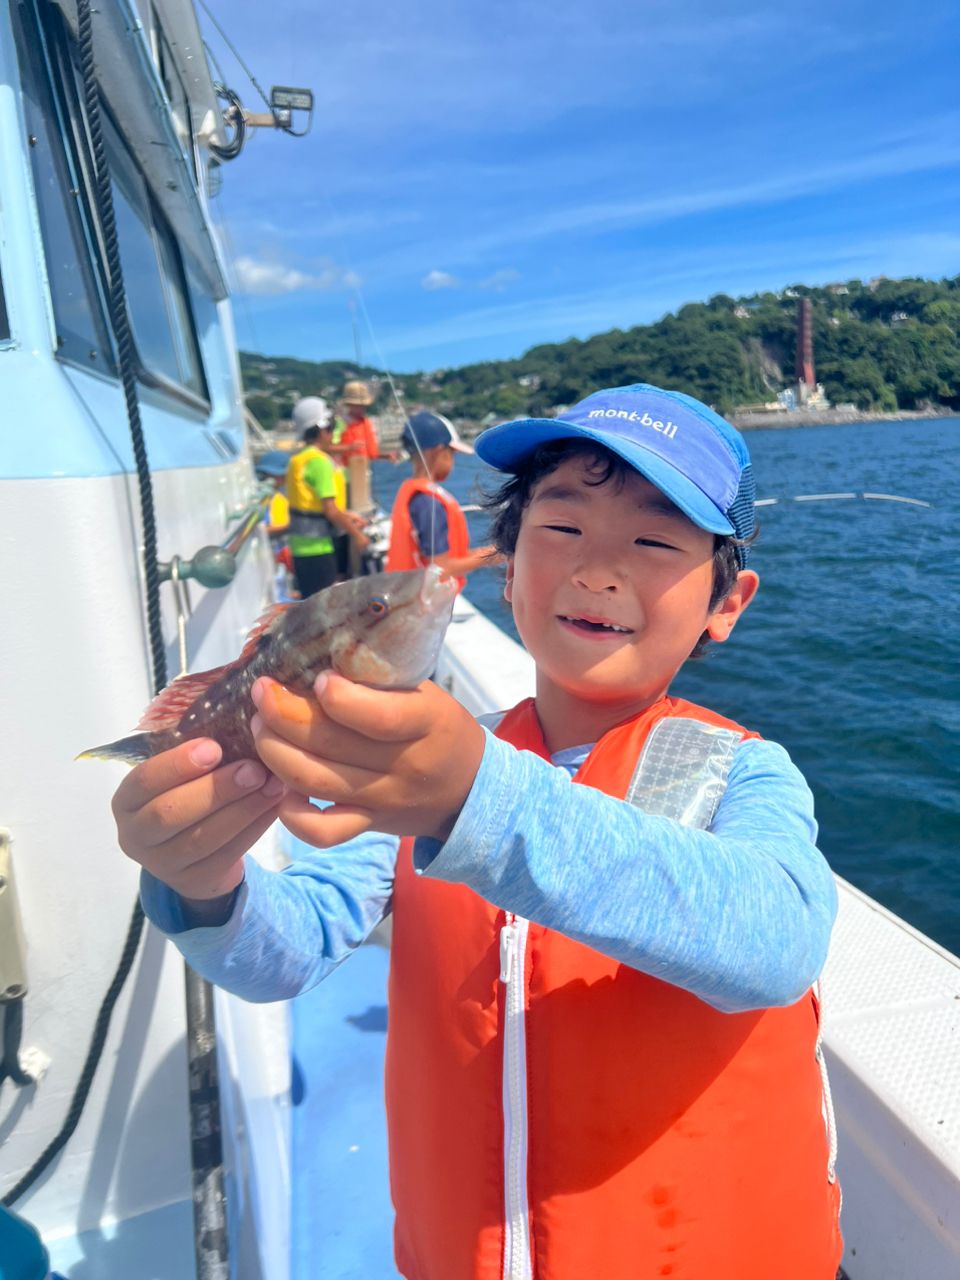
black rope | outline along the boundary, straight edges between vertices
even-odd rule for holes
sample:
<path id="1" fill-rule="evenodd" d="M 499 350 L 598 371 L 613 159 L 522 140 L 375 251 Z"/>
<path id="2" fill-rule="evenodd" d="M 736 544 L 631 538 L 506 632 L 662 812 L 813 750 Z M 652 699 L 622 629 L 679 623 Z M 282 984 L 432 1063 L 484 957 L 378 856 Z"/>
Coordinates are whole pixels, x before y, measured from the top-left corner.
<path id="1" fill-rule="evenodd" d="M 138 476 L 142 519 L 147 620 L 154 678 L 154 692 L 158 694 L 167 683 L 166 656 L 161 623 L 155 510 L 148 462 L 137 397 L 136 374 L 137 361 L 126 303 L 110 176 L 101 126 L 99 93 L 95 73 L 90 0 L 77 0 L 78 38 L 85 108 L 94 163 L 97 203 L 102 229 L 109 281 L 109 301 L 111 318 L 117 343 L 117 353 Z"/>
<path id="2" fill-rule="evenodd" d="M 161 625 L 155 515 L 151 480 L 137 398 L 135 352 L 126 303 L 110 179 L 100 124 L 100 106 L 94 66 L 90 0 L 78 0 L 78 37 L 85 102 L 96 174 L 97 197 L 110 282 L 110 312 L 118 343 L 118 362 L 122 377 L 138 477 L 143 530 L 147 613 L 155 690 L 158 694 L 167 682 L 166 657 Z M 197 1159 L 196 1143 L 199 1130 L 220 1132 L 219 1092 L 215 1072 L 216 1047 L 212 989 L 187 966 L 186 981 L 188 994 L 187 1025 L 188 1052 L 192 1054 L 199 1040 L 205 1039 L 214 1067 L 204 1078 L 191 1076 L 190 1099 L 195 1249 L 198 1280 L 226 1277 L 228 1268 L 223 1160 Z M 125 950 L 99 1016 L 93 1042 L 71 1114 L 82 1107 L 106 1037 L 113 1005 L 132 965 L 143 926 L 143 911 L 136 901 Z M 205 1010 L 202 1026 L 194 1016 L 190 993 L 197 997 Z M 238 135 L 242 146 L 243 116 L 238 110 Z"/>
<path id="3" fill-rule="evenodd" d="M 21 1087 L 34 1083 L 34 1079 L 20 1067 L 19 1052 L 22 1034 L 23 1016 L 23 996 L 0 1005 L 3 1012 L 2 1058 L 0 1058 L 0 1086 L 8 1078 Z"/>
<path id="4" fill-rule="evenodd" d="M 137 470 L 141 508 L 147 620 L 155 694 L 160 692 L 167 682 L 166 654 L 161 624 L 155 512 L 149 466 L 137 399 L 135 351 L 126 303 L 110 177 L 102 131 L 99 96 L 95 71 L 90 0 L 77 0 L 78 41 L 86 116 L 95 170 L 97 211 L 100 219 L 109 280 L 109 306 Z M 74 1133 L 83 1111 L 108 1033 L 114 1007 L 132 967 L 143 930 L 144 914 L 138 897 L 133 910 L 123 951 L 112 981 L 100 1007 L 84 1066 L 62 1127 L 27 1172 L 1 1201 L 8 1207 L 17 1201 L 42 1173 Z"/>

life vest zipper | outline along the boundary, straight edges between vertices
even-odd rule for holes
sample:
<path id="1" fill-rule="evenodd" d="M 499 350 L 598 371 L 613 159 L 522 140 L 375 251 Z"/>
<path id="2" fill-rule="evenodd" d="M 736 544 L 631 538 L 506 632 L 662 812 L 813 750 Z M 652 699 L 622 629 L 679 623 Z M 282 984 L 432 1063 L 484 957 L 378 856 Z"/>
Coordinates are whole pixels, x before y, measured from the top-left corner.
<path id="1" fill-rule="evenodd" d="M 822 1112 L 828 1143 L 828 1157 L 827 1172 L 828 1180 L 832 1185 L 836 1180 L 836 1165 L 838 1153 L 837 1127 L 830 1083 L 823 1045 L 822 1026 L 822 1011 L 823 1007 L 822 978 L 813 983 L 813 990 L 817 1009 L 818 1031 L 815 1049 L 815 1054 L 820 1074 L 821 1083 Z"/>
<path id="2" fill-rule="evenodd" d="M 505 987 L 503 1054 L 504 1178 L 504 1249 L 503 1280 L 532 1280 L 527 1189 L 527 1100 L 526 1077 L 525 992 L 524 984 L 525 952 L 528 921 L 507 912 L 500 933 L 500 979 Z"/>

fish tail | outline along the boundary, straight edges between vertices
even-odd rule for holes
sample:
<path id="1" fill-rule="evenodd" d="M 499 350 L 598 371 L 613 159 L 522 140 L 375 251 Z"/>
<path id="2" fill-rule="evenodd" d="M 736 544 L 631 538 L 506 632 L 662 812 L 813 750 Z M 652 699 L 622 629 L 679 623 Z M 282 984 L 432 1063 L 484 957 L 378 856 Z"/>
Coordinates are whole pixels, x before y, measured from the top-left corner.
<path id="1" fill-rule="evenodd" d="M 133 764 L 141 762 L 155 754 L 154 741 L 156 735 L 149 732 L 142 732 L 127 736 L 110 743 L 84 750 L 75 757 L 75 759 L 95 759 L 118 760 Z"/>

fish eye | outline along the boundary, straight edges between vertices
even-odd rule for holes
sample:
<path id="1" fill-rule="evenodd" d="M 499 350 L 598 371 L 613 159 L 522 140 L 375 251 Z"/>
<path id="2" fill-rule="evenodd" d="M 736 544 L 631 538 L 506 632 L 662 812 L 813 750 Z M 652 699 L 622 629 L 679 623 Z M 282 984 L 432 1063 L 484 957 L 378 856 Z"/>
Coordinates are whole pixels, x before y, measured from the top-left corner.
<path id="1" fill-rule="evenodd" d="M 367 607 L 369 613 L 376 617 L 383 616 L 388 610 L 388 606 L 386 600 L 380 596 L 372 598 Z"/>

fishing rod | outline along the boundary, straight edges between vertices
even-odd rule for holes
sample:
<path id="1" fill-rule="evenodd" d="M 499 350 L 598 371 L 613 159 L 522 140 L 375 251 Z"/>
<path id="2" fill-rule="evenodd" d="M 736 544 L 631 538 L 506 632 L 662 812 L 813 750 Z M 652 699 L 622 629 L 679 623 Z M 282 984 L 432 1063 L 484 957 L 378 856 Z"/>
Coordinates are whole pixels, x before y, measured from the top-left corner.
<path id="1" fill-rule="evenodd" d="M 764 507 L 793 502 L 812 502 L 859 499 L 896 502 L 928 509 L 932 509 L 934 504 L 920 499 L 897 495 L 868 492 L 838 492 L 836 493 L 808 494 L 792 495 L 788 497 L 773 497 L 757 499 L 754 504 L 755 507 Z M 464 513 L 479 513 L 485 510 L 480 504 L 467 504 L 462 506 Z"/>
<path id="2" fill-rule="evenodd" d="M 763 507 L 792 502 L 814 502 L 844 500 L 868 500 L 896 502 L 931 509 L 933 504 L 924 500 L 898 495 L 870 492 L 836 492 L 834 493 L 806 494 L 793 495 L 785 498 L 775 497 L 758 499 L 754 502 L 755 507 Z"/>

